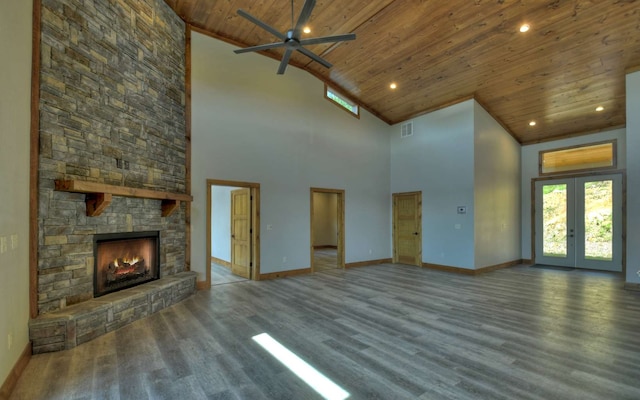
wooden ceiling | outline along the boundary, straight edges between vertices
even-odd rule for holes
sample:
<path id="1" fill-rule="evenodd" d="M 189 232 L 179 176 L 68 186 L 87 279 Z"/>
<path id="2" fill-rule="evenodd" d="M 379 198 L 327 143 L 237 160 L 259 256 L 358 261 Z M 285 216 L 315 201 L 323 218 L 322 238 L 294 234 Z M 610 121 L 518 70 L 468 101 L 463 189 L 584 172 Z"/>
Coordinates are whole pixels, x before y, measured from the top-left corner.
<path id="1" fill-rule="evenodd" d="M 394 124 L 473 97 L 522 144 L 532 143 L 625 126 L 625 73 L 640 67 L 640 1 L 631 0 L 352 0 L 319 0 L 310 18 L 311 37 L 354 32 L 357 36 L 356 41 L 307 47 L 335 65 L 329 71 L 296 51 L 289 64 L 303 68 L 331 85 L 388 123 Z M 279 40 L 235 13 L 239 7 L 284 33 L 291 27 L 291 0 L 165 0 L 181 18 L 198 30 L 241 47 L 274 42 Z M 305 0 L 294 0 L 296 20 Z M 263 53 L 280 60 L 282 50 L 274 50 Z M 526 34 L 518 31 L 524 22 L 532 27 Z M 388 87 L 393 81 L 399 86 L 395 91 Z M 603 111 L 595 112 L 597 106 L 605 107 Z M 230 52 L 229 57 L 244 57 Z"/>

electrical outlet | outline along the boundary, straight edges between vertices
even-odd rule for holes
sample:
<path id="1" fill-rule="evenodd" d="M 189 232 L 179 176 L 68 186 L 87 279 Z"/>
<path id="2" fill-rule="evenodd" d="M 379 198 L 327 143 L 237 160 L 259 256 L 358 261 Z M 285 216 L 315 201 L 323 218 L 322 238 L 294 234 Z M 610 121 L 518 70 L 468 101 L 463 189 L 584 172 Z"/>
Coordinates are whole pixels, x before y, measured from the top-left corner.
<path id="1" fill-rule="evenodd" d="M 282 260 L 284 260 L 281 262 L 286 263 L 287 262 L 287 258 L 285 255 Z"/>
<path id="2" fill-rule="evenodd" d="M 372 252 L 372 249 L 369 249 L 369 253 L 371 256 Z"/>
<path id="3" fill-rule="evenodd" d="M 17 234 L 13 234 L 12 236 L 11 234 L 11 248 L 12 250 L 17 248 L 18 246 L 18 236 Z"/>
<path id="4" fill-rule="evenodd" d="M 7 250 L 7 237 L 5 236 L 1 236 L 0 239 L 0 254 L 2 254 L 6 252 Z"/>

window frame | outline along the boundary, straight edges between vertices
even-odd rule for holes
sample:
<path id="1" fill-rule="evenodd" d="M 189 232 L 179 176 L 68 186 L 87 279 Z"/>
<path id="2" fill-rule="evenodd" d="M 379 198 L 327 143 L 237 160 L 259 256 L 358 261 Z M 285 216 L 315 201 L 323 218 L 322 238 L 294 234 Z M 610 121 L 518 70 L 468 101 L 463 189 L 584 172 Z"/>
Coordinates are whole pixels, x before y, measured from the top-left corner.
<path id="1" fill-rule="evenodd" d="M 603 141 L 587 143 L 583 144 L 539 151 L 538 160 L 538 168 L 539 176 L 550 176 L 568 174 L 573 174 L 579 172 L 609 170 L 617 170 L 617 139 L 612 139 Z M 612 150 L 611 166 L 593 167 L 569 169 L 560 171 L 544 172 L 543 169 L 543 162 L 545 154 L 575 149 L 586 148 L 602 145 L 605 144 L 611 144 Z"/>
<path id="2" fill-rule="evenodd" d="M 361 108 L 359 104 L 351 100 L 340 92 L 335 89 L 336 88 L 331 87 L 325 83 L 324 86 L 324 97 L 333 104 L 345 111 L 354 117 L 360 120 L 360 110 Z M 341 100 L 355 108 L 356 110 L 355 112 L 347 108 L 342 104 L 329 96 L 329 92 L 330 92 Z"/>

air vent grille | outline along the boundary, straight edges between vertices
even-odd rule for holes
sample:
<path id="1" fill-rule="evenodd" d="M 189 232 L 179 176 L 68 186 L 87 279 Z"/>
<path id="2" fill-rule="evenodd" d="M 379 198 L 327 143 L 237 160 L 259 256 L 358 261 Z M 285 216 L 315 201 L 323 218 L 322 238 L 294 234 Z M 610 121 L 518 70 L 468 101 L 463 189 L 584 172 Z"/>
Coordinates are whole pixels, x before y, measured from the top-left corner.
<path id="1" fill-rule="evenodd" d="M 405 138 L 413 135 L 413 124 L 412 122 L 408 122 L 401 125 L 401 138 Z"/>

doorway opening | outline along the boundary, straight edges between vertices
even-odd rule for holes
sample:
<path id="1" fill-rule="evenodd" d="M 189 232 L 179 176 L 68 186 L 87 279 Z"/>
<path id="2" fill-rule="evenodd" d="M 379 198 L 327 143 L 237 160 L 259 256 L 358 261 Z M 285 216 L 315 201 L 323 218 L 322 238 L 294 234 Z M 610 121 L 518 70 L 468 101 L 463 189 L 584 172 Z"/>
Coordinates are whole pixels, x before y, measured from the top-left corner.
<path id="1" fill-rule="evenodd" d="M 344 216 L 345 190 L 336 189 L 310 188 L 310 222 L 311 229 L 310 233 L 311 243 L 310 249 L 311 269 L 312 272 L 317 272 L 341 268 L 345 265 L 344 244 L 345 218 Z"/>
<path id="2" fill-rule="evenodd" d="M 535 263 L 541 265 L 622 272 L 623 268 L 623 183 L 622 174 L 598 174 L 592 175 L 534 180 L 534 218 L 533 251 Z"/>
<path id="3" fill-rule="evenodd" d="M 258 280 L 260 275 L 259 254 L 259 205 L 260 185 L 256 183 L 207 179 L 207 262 L 210 266 L 206 271 L 206 277 L 207 287 L 221 284 L 249 280 Z"/>
<path id="4" fill-rule="evenodd" d="M 422 266 L 422 192 L 408 192 L 406 193 L 395 193 L 392 195 L 393 207 L 393 262 L 410 265 Z"/>

